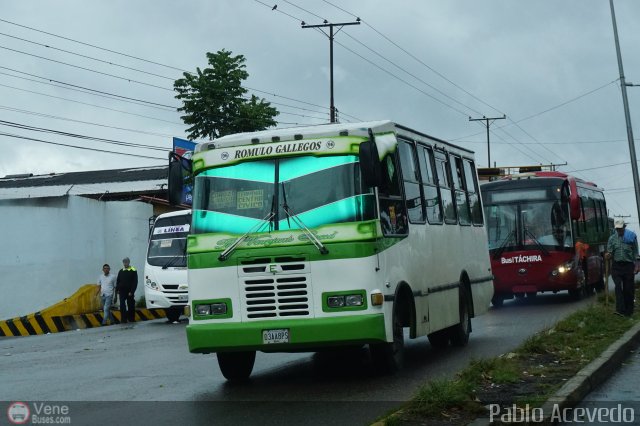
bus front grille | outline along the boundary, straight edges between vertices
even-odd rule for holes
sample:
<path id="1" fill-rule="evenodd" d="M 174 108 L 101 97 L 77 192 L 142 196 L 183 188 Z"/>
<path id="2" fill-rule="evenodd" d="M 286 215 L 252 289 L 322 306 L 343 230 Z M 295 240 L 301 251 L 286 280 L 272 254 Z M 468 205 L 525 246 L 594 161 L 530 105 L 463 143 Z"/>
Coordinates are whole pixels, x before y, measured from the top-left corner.
<path id="1" fill-rule="evenodd" d="M 242 300 L 246 319 L 268 319 L 309 317 L 313 306 L 309 263 L 304 256 L 279 256 L 245 259 L 241 259 L 238 265 L 238 273 L 242 288 Z"/>
<path id="2" fill-rule="evenodd" d="M 308 316 L 310 307 L 309 294 L 306 276 L 274 276 L 272 277 L 256 278 L 244 280 L 244 292 L 247 316 L 249 319 L 258 318 L 271 318 L 301 316 Z"/>

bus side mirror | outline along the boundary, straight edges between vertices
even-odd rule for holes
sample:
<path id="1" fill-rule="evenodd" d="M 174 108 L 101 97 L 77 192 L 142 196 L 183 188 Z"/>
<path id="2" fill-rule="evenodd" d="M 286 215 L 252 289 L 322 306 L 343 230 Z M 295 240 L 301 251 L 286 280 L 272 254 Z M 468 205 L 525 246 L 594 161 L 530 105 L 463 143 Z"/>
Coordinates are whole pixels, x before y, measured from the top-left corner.
<path id="1" fill-rule="evenodd" d="M 361 174 L 363 182 L 367 187 L 374 187 L 381 186 L 382 182 L 381 166 L 381 162 L 379 158 L 378 149 L 372 134 L 370 134 L 370 140 L 363 142 L 359 145 L 359 153 Z"/>
<path id="2" fill-rule="evenodd" d="M 171 205 L 178 205 L 182 204 L 182 199 L 185 185 L 185 181 L 191 174 L 192 161 L 173 152 L 169 152 L 169 159 L 168 184 L 168 200 Z"/>

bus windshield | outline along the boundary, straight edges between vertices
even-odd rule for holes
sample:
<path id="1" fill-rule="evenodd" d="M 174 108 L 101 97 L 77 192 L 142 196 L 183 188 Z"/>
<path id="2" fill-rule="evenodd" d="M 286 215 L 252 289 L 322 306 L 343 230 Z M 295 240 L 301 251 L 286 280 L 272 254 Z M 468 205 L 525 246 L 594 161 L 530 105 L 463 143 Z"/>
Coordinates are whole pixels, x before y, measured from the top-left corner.
<path id="1" fill-rule="evenodd" d="M 549 200 L 545 201 L 524 201 L 516 203 L 486 205 L 488 238 L 490 250 L 494 249 L 514 247 L 529 249 L 534 249 L 541 246 L 559 249 L 573 246 L 567 204 L 563 205 L 559 200 Z"/>
<path id="2" fill-rule="evenodd" d="M 154 225 L 153 231 L 150 237 L 147 258 L 148 265 L 167 267 L 187 267 L 185 254 L 186 244 L 186 238 L 189 233 L 191 217 L 190 215 L 179 215 L 159 218 Z"/>
<path id="3" fill-rule="evenodd" d="M 259 160 L 218 168 L 206 170 L 195 178 L 195 192 L 198 196 L 194 200 L 194 233 L 222 232 L 245 233 L 273 212 L 275 216 L 269 225 L 259 228 L 264 232 L 275 230 L 300 229 L 297 223 L 284 211 L 285 201 L 290 214 L 294 215 L 307 227 L 315 227 L 326 224 L 374 219 L 375 199 L 372 190 L 362 188 L 358 161 L 355 155 L 325 157 L 304 156 L 292 158 Z"/>

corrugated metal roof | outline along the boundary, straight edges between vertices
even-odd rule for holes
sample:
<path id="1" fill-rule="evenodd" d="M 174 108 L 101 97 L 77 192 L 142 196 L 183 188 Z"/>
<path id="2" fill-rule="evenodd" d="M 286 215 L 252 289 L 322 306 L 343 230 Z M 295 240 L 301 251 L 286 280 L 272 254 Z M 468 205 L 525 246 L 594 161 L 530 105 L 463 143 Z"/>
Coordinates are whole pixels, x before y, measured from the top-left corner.
<path id="1" fill-rule="evenodd" d="M 93 195 L 131 193 L 166 190 L 168 166 L 160 166 L 157 167 L 134 168 L 53 174 L 22 177 L 10 177 L 0 178 L 0 199 L 31 198 L 71 195 Z"/>

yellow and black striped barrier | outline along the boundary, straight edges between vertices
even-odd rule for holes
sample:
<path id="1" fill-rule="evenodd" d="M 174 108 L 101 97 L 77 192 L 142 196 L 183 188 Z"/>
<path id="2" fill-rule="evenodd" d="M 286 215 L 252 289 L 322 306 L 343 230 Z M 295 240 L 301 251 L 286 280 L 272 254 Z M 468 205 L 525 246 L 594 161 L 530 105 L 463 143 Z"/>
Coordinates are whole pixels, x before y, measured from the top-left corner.
<path id="1" fill-rule="evenodd" d="M 58 316 L 46 316 L 37 311 L 37 313 L 2 321 L 0 321 L 0 337 L 11 336 L 23 336 L 56 333 L 79 329 L 85 329 L 95 327 L 100 327 L 103 319 L 103 313 L 101 311 L 93 313 Z M 153 320 L 166 317 L 166 313 L 164 309 L 136 309 L 135 318 L 136 322 Z M 121 323 L 121 313 L 117 310 L 111 310 L 117 324 Z"/>
<path id="2" fill-rule="evenodd" d="M 83 286 L 71 296 L 47 308 L 33 314 L 0 321 L 0 337 L 9 336 L 23 336 L 62 332 L 71 330 L 91 328 L 101 326 L 103 315 L 97 291 L 98 287 L 94 284 L 88 284 Z M 166 317 L 165 309 L 155 309 L 151 310 L 139 308 L 136 312 L 135 321 L 146 321 Z M 119 310 L 111 310 L 117 323 L 121 323 L 121 314 Z"/>

